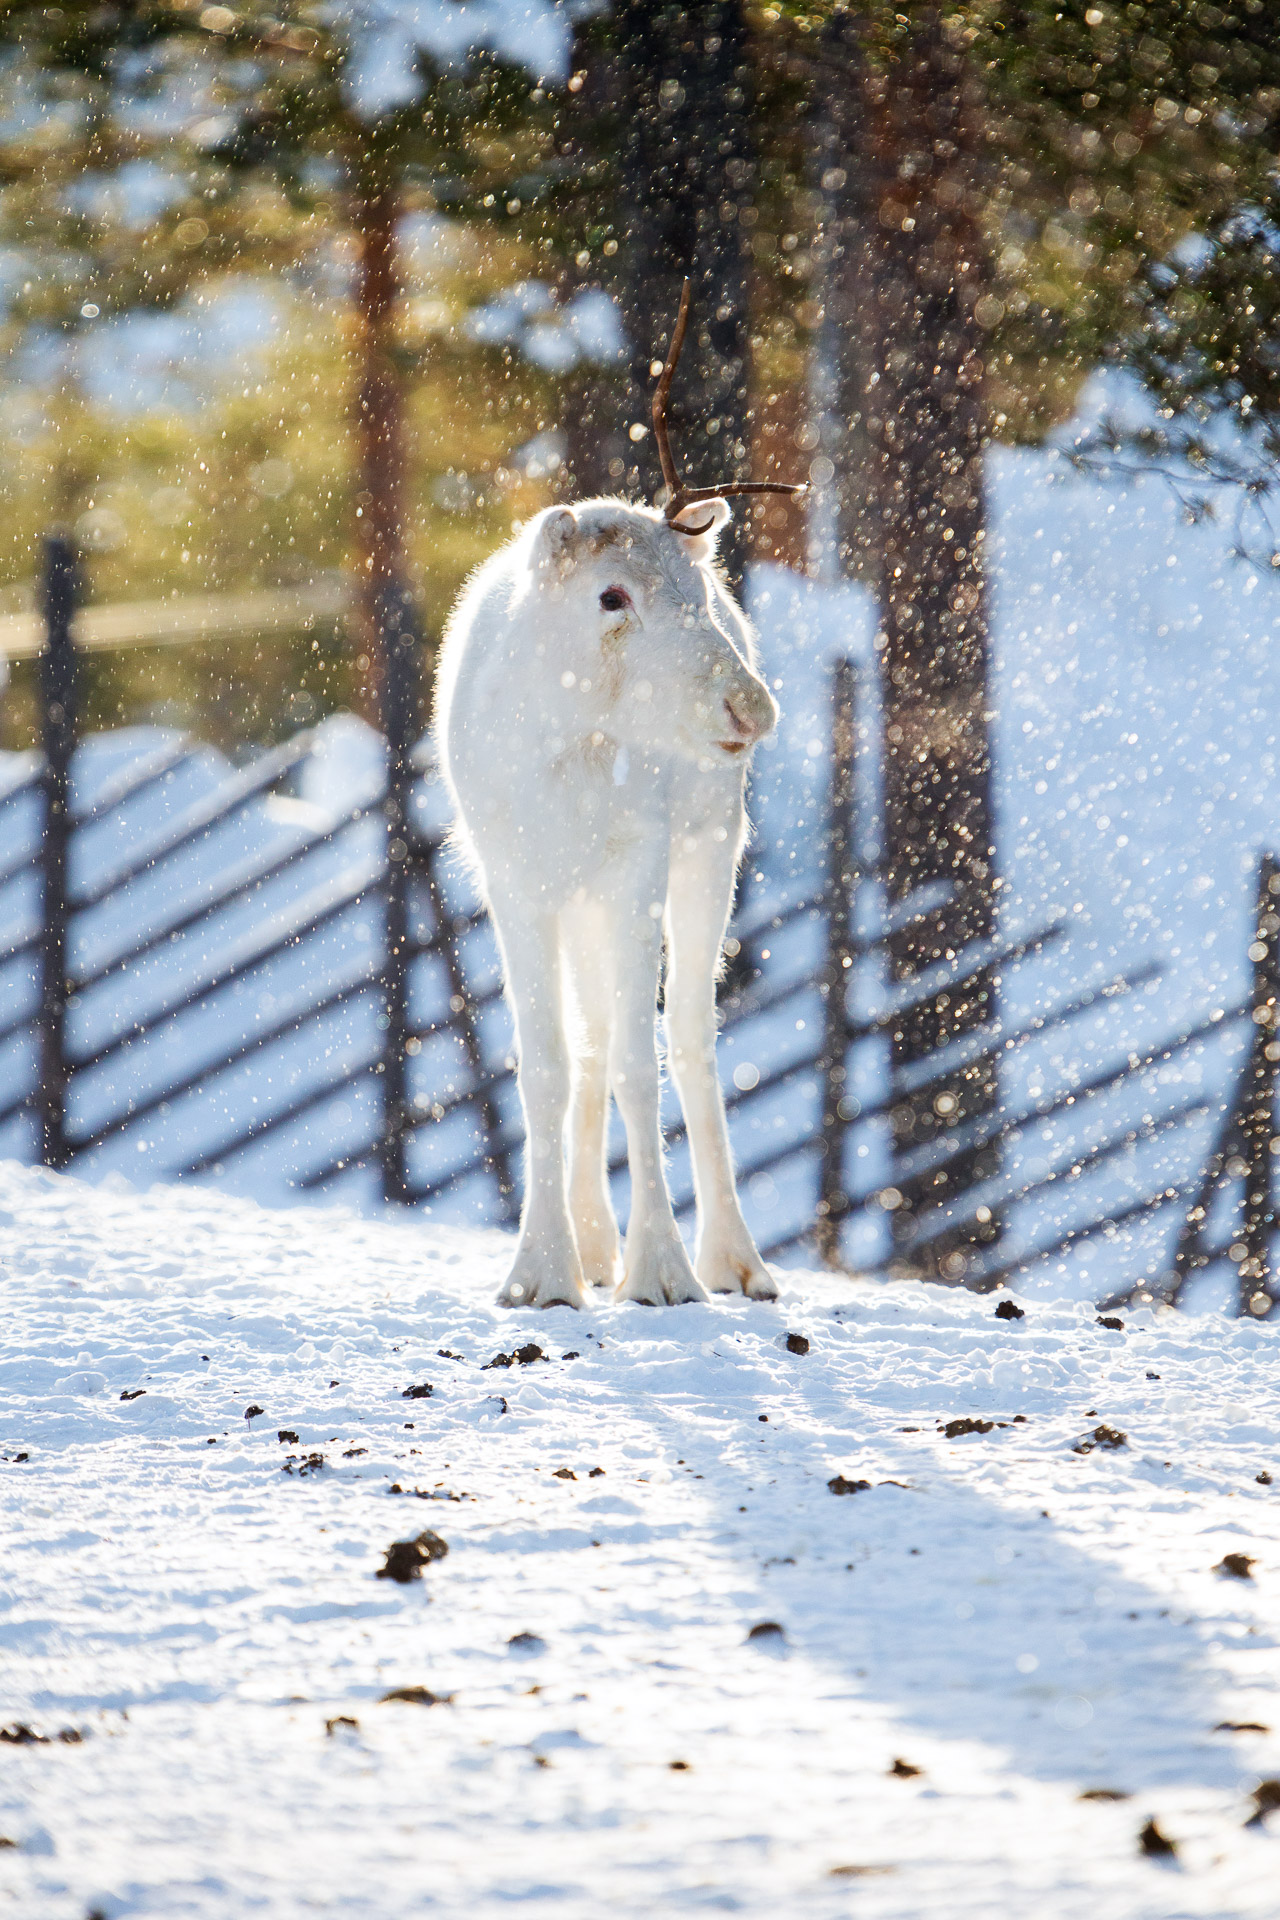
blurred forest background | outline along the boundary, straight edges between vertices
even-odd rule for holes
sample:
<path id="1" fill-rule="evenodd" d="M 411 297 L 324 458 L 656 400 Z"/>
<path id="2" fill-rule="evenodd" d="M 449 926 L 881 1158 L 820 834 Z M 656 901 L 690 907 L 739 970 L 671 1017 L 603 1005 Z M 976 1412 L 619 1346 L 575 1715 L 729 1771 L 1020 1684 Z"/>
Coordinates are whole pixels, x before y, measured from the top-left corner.
<path id="1" fill-rule="evenodd" d="M 754 557 L 863 577 L 879 591 L 899 684 L 983 682 L 982 450 L 990 441 L 1037 442 L 1068 419 L 1082 382 L 1100 364 L 1128 365 L 1153 393 L 1151 417 L 1075 450 L 1090 463 L 1149 461 L 1170 472 L 1196 513 L 1231 485 L 1265 547 L 1280 392 L 1275 257 L 1280 70 L 1273 9 L 1262 0 L 864 6 L 620 0 L 609 8 L 495 0 L 215 6 L 67 4 L 7 7 L 0 23 L 0 613 L 33 606 L 41 535 L 57 523 L 75 531 L 93 599 L 108 602 L 345 578 L 407 579 L 430 645 L 464 576 L 531 510 L 581 489 L 654 492 L 647 413 L 650 362 L 665 351 L 682 271 L 693 268 L 698 307 L 676 426 L 693 479 L 812 477 L 809 519 L 774 499 L 752 508 L 730 565 Z M 366 611 L 289 635 L 92 655 L 87 667 L 86 726 L 163 718 L 231 747 L 272 739 L 338 706 L 376 713 L 376 648 Z M 33 662 L 18 662 L 5 702 L 0 744 L 26 746 L 38 736 Z M 1224 414 L 1249 437 L 1222 439 Z"/>

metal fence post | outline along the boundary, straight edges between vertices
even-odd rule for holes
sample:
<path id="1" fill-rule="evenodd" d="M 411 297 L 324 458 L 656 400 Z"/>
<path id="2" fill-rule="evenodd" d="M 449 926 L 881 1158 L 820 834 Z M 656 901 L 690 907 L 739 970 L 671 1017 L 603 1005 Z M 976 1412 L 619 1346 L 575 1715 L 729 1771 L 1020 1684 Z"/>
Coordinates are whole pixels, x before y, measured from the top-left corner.
<path id="1" fill-rule="evenodd" d="M 410 946 L 409 901 L 411 878 L 410 845 L 412 830 L 410 811 L 415 775 L 411 756 L 420 718 L 419 631 L 409 588 L 397 582 L 380 594 L 378 606 L 382 661 L 382 717 L 387 749 L 386 838 L 383 1081 L 383 1124 L 379 1152 L 384 1200 L 405 1203 L 411 1198 L 407 1164 L 408 1119 L 407 1044 L 410 1034 L 409 985 Z"/>
<path id="2" fill-rule="evenodd" d="M 820 1257 L 827 1266 L 840 1267 L 841 1226 L 848 1204 L 844 1184 L 845 1147 L 851 1114 L 846 1091 L 846 1065 L 848 1049 L 848 983 L 853 957 L 853 845 L 852 814 L 856 703 L 856 668 L 846 659 L 837 660 L 832 674 L 832 723 L 830 780 L 827 815 L 828 863 L 826 894 L 826 957 L 821 988 L 824 1002 L 824 1041 L 819 1063 L 822 1083 L 822 1145 L 815 1239 Z"/>
<path id="3" fill-rule="evenodd" d="M 1262 1318 L 1272 1312 L 1276 1298 L 1271 1283 L 1271 1245 L 1276 1226 L 1274 1144 L 1277 1137 L 1274 1110 L 1280 1043 L 1280 867 L 1274 855 L 1265 855 L 1259 866 L 1256 927 L 1249 954 L 1253 967 L 1252 1012 L 1254 1036 L 1240 1119 L 1240 1154 L 1245 1163 L 1244 1223 L 1241 1239 L 1246 1251 L 1238 1266 L 1238 1312 Z"/>
<path id="4" fill-rule="evenodd" d="M 80 594 L 79 568 L 72 542 L 61 533 L 49 536 L 45 544 L 42 606 L 47 635 L 40 665 L 45 811 L 41 850 L 42 907 L 39 955 L 39 1075 L 36 1101 L 42 1164 L 60 1170 L 72 1159 L 66 1132 L 66 1099 L 69 1075 L 65 1035 L 67 1003 L 68 865 L 70 834 L 70 771 L 77 727 L 77 665 L 72 624 Z"/>

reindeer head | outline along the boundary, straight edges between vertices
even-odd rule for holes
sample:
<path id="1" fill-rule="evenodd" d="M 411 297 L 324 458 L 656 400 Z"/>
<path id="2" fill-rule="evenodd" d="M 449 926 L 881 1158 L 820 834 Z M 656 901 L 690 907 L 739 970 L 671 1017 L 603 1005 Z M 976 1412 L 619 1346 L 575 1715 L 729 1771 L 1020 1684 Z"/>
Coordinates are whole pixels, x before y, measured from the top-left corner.
<path id="1" fill-rule="evenodd" d="M 540 646 L 578 719 L 574 730 L 592 728 L 628 747 L 683 752 L 708 770 L 743 756 L 777 724 L 774 699 L 754 668 L 751 628 L 714 566 L 716 538 L 731 516 L 727 502 L 716 496 L 693 532 L 658 510 L 611 498 L 547 510 L 531 524 L 533 578 Z"/>

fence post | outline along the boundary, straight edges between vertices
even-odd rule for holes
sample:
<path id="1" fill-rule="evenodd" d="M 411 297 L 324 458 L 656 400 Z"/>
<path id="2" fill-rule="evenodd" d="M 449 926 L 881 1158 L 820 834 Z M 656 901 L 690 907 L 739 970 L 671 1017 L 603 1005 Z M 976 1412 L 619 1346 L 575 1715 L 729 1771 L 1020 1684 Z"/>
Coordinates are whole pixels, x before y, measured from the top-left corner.
<path id="1" fill-rule="evenodd" d="M 856 670 L 848 659 L 839 659 L 833 668 L 831 758 L 827 821 L 828 846 L 826 956 L 823 974 L 824 1034 L 820 1065 L 822 1084 L 822 1147 L 815 1239 L 820 1257 L 828 1267 L 841 1267 L 841 1227 L 847 1208 L 844 1163 L 850 1112 L 846 1094 L 846 1065 L 848 1050 L 848 983 L 853 957 L 853 845 L 852 814 L 856 705 Z"/>
<path id="2" fill-rule="evenodd" d="M 378 622 L 383 669 L 381 693 L 382 718 L 387 750 L 386 838 L 383 1078 L 383 1125 L 379 1151 L 384 1201 L 407 1203 L 411 1197 L 407 1165 L 408 1118 L 407 1043 L 410 1036 L 409 982 L 411 801 L 414 778 L 412 750 L 420 719 L 419 632 L 409 588 L 395 581 L 378 596 Z"/>
<path id="3" fill-rule="evenodd" d="M 79 569 L 73 545 L 67 536 L 57 532 L 45 540 L 42 604 L 46 642 L 39 665 L 44 760 L 43 783 L 45 807 L 41 852 L 42 918 L 39 958 L 39 1075 L 36 1101 L 42 1164 L 59 1170 L 72 1159 L 66 1132 L 66 1097 L 69 1074 L 65 1037 L 67 1003 L 68 861 L 70 834 L 70 771 L 77 727 L 77 665 L 72 625 L 80 593 Z"/>
<path id="4" fill-rule="evenodd" d="M 1264 1318 L 1276 1305 L 1272 1288 L 1270 1251 L 1276 1223 L 1273 1143 L 1276 1138 L 1274 1110 L 1278 1061 L 1280 1057 L 1280 918 L 1280 867 L 1274 855 L 1266 854 L 1259 866 L 1256 927 L 1248 955 L 1253 965 L 1252 1012 L 1254 1031 L 1248 1080 L 1244 1083 L 1240 1127 L 1240 1154 L 1245 1163 L 1244 1223 L 1241 1238 L 1247 1252 L 1238 1265 L 1238 1312 Z"/>

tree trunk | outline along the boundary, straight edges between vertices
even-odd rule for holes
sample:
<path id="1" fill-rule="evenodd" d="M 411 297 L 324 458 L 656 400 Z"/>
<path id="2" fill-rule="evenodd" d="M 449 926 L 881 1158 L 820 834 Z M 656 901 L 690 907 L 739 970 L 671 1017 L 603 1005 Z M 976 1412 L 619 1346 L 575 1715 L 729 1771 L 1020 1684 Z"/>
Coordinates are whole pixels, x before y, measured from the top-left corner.
<path id="1" fill-rule="evenodd" d="M 615 484 L 653 499 L 662 483 L 651 427 L 652 362 L 666 356 L 685 274 L 693 280 L 693 317 L 669 411 L 675 457 L 689 483 L 704 486 L 750 477 L 747 379 L 749 359 L 747 236 L 741 216 L 751 202 L 754 167 L 748 123 L 752 82 L 741 0 L 621 0 L 616 12 L 624 143 L 622 152 L 620 294 L 630 357 L 624 409 L 626 471 Z M 739 582 L 745 550 L 745 516 L 739 515 L 720 547 L 731 577 Z"/>
<path id="2" fill-rule="evenodd" d="M 884 850 L 889 898 L 900 902 L 930 880 L 951 882 L 952 900 L 891 942 L 891 972 L 900 981 L 994 931 L 996 900 L 991 789 L 988 601 L 985 574 L 983 336 L 976 312 L 983 287 L 983 243 L 974 215 L 980 104 L 966 55 L 934 14 L 920 12 L 909 30 L 872 48 L 865 22 L 839 14 L 824 31 L 820 72 L 824 112 L 819 160 L 820 188 L 827 202 L 828 309 L 837 345 L 838 416 L 844 435 L 838 536 L 844 569 L 865 578 L 878 596 L 884 720 Z M 895 1138 L 904 1148 L 995 1104 L 995 1068 L 985 1062 L 971 1074 L 935 1083 L 895 1109 Z M 982 971 L 965 991 L 938 995 L 894 1033 L 895 1060 L 917 1060 L 993 1015 L 994 981 Z M 962 1234 L 953 1247 L 938 1239 L 924 1265 L 963 1278 Z M 957 1163 L 948 1177 L 949 1195 L 992 1169 L 991 1152 Z M 916 1238 L 910 1210 L 927 1195 L 905 1190 L 898 1235 L 907 1248 Z M 991 1238 L 996 1223 L 980 1216 L 968 1238 Z"/>
<path id="3" fill-rule="evenodd" d="M 400 1203 L 412 1198 L 407 1162 L 408 1098 L 406 1047 L 410 1029 L 409 1001 L 412 747 L 420 727 L 420 636 L 403 550 L 403 507 L 406 461 L 403 395 L 394 360 L 394 316 L 400 291 L 397 258 L 398 191 L 382 178 L 364 187 L 355 218 L 360 241 L 359 308 L 361 324 L 361 369 L 357 408 L 361 489 L 357 500 L 361 563 L 361 610 L 375 712 L 387 744 L 384 1012 L 382 1074 L 383 1124 L 380 1154 L 383 1199 Z"/>
<path id="4" fill-rule="evenodd" d="M 406 458 L 403 392 L 394 361 L 394 321 L 400 293 L 397 228 L 401 201 L 396 186 L 381 177 L 362 182 L 353 220 L 359 243 L 358 293 L 360 370 L 356 410 L 359 483 L 357 498 L 357 544 L 360 557 L 360 615 L 369 667 L 370 703 L 384 732 L 388 677 L 382 612 L 388 595 L 403 592 L 408 583 L 403 540 L 403 500 Z"/>

